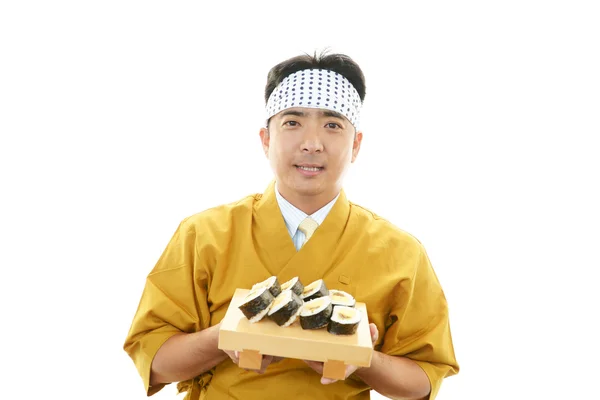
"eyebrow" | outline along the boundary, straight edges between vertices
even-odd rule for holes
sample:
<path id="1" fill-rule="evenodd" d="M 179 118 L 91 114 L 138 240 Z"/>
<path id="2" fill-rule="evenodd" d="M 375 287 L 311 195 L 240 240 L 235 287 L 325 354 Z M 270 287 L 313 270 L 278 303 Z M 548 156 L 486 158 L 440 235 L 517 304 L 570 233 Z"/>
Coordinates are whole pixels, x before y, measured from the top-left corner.
<path id="1" fill-rule="evenodd" d="M 281 117 L 283 117 L 287 115 L 292 115 L 302 117 L 306 116 L 305 115 L 305 113 L 300 111 L 290 110 L 286 110 L 288 111 L 284 111 L 281 115 Z"/>
<path id="2" fill-rule="evenodd" d="M 339 118 L 340 119 L 345 119 L 345 117 L 341 114 L 337 112 L 328 110 L 324 110 L 326 111 L 321 111 L 321 113 L 323 116 Z"/>
<path id="3" fill-rule="evenodd" d="M 321 110 L 323 111 L 319 111 L 320 115 L 321 116 L 338 118 L 343 120 L 345 117 L 341 114 L 337 112 L 329 110 Z M 300 117 L 305 117 L 306 113 L 301 111 L 291 110 L 287 110 L 287 111 L 282 112 L 281 117 L 283 117 L 287 115 L 292 115 Z"/>

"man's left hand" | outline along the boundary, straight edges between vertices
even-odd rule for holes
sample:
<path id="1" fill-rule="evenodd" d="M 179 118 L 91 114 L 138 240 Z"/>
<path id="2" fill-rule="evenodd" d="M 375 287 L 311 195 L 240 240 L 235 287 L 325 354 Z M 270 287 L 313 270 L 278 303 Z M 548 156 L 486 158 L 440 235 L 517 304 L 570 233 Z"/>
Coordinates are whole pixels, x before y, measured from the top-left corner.
<path id="1" fill-rule="evenodd" d="M 320 362 L 304 360 L 304 362 L 308 365 L 315 371 L 321 375 L 323 374 L 324 363 Z M 371 323 L 369 325 L 372 341 L 373 345 L 377 341 L 379 333 L 377 328 L 375 324 Z M 362 367 L 360 367 L 349 365 L 346 368 L 345 378 L 347 378 L 352 374 L 358 369 Z M 323 377 L 321 379 L 321 383 L 325 385 L 333 383 L 337 381 L 336 379 L 331 379 Z"/>

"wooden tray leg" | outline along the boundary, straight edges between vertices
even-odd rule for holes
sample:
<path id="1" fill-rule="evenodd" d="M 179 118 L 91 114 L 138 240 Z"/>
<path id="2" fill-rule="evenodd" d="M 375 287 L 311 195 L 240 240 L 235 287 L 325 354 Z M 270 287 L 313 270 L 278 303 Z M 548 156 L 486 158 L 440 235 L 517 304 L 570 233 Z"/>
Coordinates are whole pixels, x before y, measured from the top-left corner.
<path id="1" fill-rule="evenodd" d="M 262 363 L 262 355 L 258 351 L 252 350 L 244 350 L 239 353 L 239 364 L 238 362 L 239 367 L 246 369 L 260 370 Z"/>
<path id="2" fill-rule="evenodd" d="M 345 363 L 342 361 L 333 360 L 329 360 L 324 363 L 323 377 L 331 379 L 341 380 L 345 380 L 346 367 Z"/>

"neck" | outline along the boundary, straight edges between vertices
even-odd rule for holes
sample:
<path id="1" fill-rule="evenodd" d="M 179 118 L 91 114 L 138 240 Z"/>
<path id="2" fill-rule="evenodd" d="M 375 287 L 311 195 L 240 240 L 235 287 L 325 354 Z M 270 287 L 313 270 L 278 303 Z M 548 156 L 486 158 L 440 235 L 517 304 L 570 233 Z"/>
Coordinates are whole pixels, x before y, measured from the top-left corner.
<path id="1" fill-rule="evenodd" d="M 322 208 L 334 199 L 339 194 L 339 190 L 335 192 L 326 192 L 317 194 L 305 195 L 288 190 L 286 188 L 276 187 L 282 197 L 297 208 L 308 215 L 311 215 Z"/>

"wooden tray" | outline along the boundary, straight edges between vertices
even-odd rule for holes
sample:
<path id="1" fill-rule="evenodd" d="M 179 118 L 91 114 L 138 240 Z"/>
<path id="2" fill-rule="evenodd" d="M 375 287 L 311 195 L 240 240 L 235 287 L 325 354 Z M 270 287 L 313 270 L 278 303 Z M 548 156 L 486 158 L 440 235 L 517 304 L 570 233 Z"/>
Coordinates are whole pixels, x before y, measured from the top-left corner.
<path id="1" fill-rule="evenodd" d="M 300 327 L 299 320 L 289 327 L 281 327 L 267 317 L 252 325 L 238 308 L 249 291 L 248 289 L 237 289 L 221 324 L 219 335 L 218 348 L 224 350 L 240 352 L 239 357 L 239 366 L 243 368 L 259 370 L 263 354 L 281 357 L 325 362 L 323 377 L 341 380 L 345 378 L 345 365 L 353 365 L 363 367 L 370 367 L 373 349 L 370 332 L 366 307 L 364 303 L 357 302 L 355 308 L 363 314 L 355 335 L 344 336 L 334 335 L 328 332 L 325 328 L 317 330 L 305 330 Z"/>

